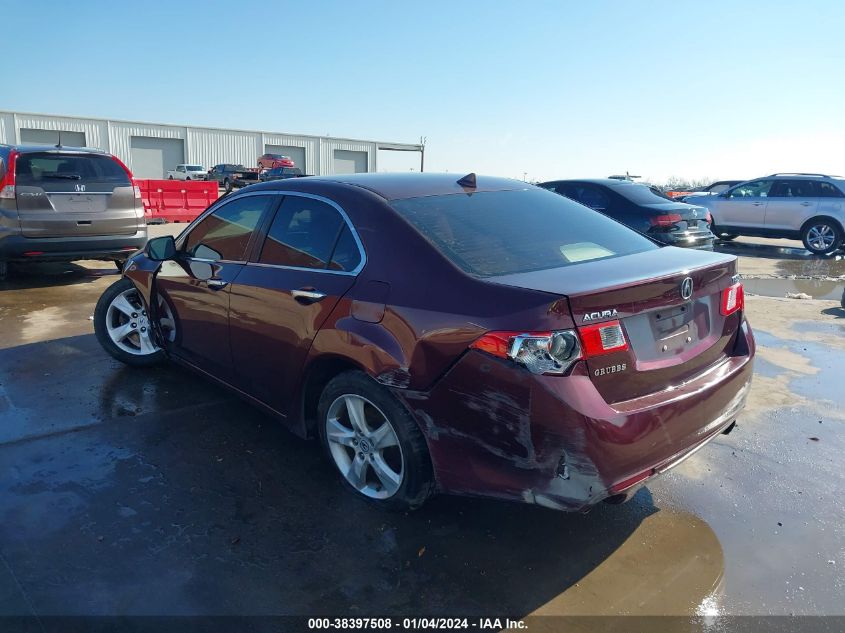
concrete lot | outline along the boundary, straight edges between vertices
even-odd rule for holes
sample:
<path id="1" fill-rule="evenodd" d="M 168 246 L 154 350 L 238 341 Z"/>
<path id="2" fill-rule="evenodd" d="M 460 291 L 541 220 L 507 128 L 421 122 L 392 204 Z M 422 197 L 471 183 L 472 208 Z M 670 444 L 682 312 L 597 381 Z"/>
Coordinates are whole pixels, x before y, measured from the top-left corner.
<path id="1" fill-rule="evenodd" d="M 736 428 L 621 506 L 600 506 L 587 515 L 569 515 L 540 508 L 483 500 L 441 497 L 412 514 L 379 514 L 343 491 L 316 443 L 299 440 L 244 403 L 188 372 L 172 367 L 142 371 L 122 367 L 98 348 L 89 318 L 98 295 L 118 277 L 110 265 L 85 262 L 79 265 L 46 265 L 20 271 L 0 289 L 0 614 L 349 614 L 353 615 L 422 614 L 845 614 L 845 460 L 845 392 L 840 391 L 845 364 L 845 313 L 836 301 L 749 297 L 746 305 L 760 347 L 751 399 Z M 741 272 L 788 284 L 799 269 L 817 271 L 809 286 L 842 288 L 840 260 L 819 260 L 779 249 L 786 241 L 740 240 L 729 247 L 742 255 Z M 175 230 L 167 226 L 153 229 L 154 234 Z"/>

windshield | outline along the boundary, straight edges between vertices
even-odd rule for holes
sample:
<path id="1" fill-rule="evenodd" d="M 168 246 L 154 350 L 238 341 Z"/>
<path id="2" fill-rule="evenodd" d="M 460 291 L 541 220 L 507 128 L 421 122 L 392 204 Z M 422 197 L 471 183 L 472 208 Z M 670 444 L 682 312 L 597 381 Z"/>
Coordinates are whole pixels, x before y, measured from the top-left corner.
<path id="1" fill-rule="evenodd" d="M 200 165 L 187 165 L 186 167 L 187 171 L 197 172 L 204 171 L 204 168 Z"/>
<path id="2" fill-rule="evenodd" d="M 616 257 L 659 248 L 653 242 L 608 217 L 552 192 L 532 187 L 524 190 L 442 195 L 392 201 L 392 206 L 445 256 L 467 273 L 484 277 L 556 268 L 592 260 Z"/>

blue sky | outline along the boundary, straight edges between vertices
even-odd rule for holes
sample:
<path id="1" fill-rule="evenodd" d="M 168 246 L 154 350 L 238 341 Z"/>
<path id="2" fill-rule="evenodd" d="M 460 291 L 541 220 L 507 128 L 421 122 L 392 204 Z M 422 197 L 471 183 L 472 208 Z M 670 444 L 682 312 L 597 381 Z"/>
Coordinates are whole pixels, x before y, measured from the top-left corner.
<path id="1" fill-rule="evenodd" d="M 426 170 L 484 173 L 542 179 L 607 175 L 627 171 L 659 181 L 669 176 L 743 178 L 787 170 L 845 173 L 845 4 L 839 0 L 808 2 L 511 2 L 437 1 L 415 2 L 271 2 L 112 2 L 84 0 L 77 2 L 7 2 L 3 12 L 5 57 L 0 109 L 94 116 L 411 142 L 427 136 Z M 407 170 L 419 164 L 414 156 L 379 154 L 381 169 Z"/>

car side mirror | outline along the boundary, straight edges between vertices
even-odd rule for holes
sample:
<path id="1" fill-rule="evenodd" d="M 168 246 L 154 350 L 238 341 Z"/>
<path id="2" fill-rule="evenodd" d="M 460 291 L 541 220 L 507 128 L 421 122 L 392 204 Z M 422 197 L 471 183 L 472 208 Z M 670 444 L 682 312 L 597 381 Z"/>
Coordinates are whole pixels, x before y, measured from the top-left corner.
<path id="1" fill-rule="evenodd" d="M 174 258 L 176 254 L 176 249 L 174 237 L 169 235 L 150 239 L 144 248 L 144 252 L 148 258 L 154 261 L 166 261 Z"/>

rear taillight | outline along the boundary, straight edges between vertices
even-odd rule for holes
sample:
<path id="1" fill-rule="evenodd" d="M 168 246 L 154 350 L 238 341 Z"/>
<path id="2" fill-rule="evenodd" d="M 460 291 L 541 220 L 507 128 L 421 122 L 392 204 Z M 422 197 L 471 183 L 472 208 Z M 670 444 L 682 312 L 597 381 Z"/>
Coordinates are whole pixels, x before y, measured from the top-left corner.
<path id="1" fill-rule="evenodd" d="M 736 283 L 723 290 L 721 297 L 721 315 L 726 316 L 744 308 L 744 291 L 741 283 Z"/>
<path id="2" fill-rule="evenodd" d="M 587 326 L 578 329 L 580 336 L 585 356 L 589 358 L 619 351 L 624 351 L 628 349 L 628 343 L 625 337 L 620 321 L 616 320 Z"/>
<path id="3" fill-rule="evenodd" d="M 15 184 L 15 177 L 17 153 L 16 151 L 10 151 L 8 159 L 8 163 L 6 167 L 6 172 L 4 176 L 0 181 L 0 199 L 16 199 Z"/>
<path id="4" fill-rule="evenodd" d="M 132 185 L 135 199 L 141 200 L 141 192 L 139 187 L 136 183 L 134 177 L 128 167 L 117 157 L 112 155 L 111 158 L 124 170 Z"/>
<path id="5" fill-rule="evenodd" d="M 577 334 L 569 329 L 564 331 L 542 332 L 497 331 L 487 333 L 472 343 L 469 348 L 480 350 L 504 359 L 509 359 L 525 367 L 534 374 L 550 374 L 559 375 L 565 373 L 575 361 L 581 358 L 581 349 Z"/>
<path id="6" fill-rule="evenodd" d="M 706 213 L 706 221 L 708 225 L 712 225 L 713 219 L 712 221 L 712 216 L 709 210 Z"/>
<path id="7" fill-rule="evenodd" d="M 649 221 L 652 226 L 659 227 L 669 227 L 682 220 L 681 214 L 667 214 L 665 215 L 661 215 L 650 217 Z"/>

